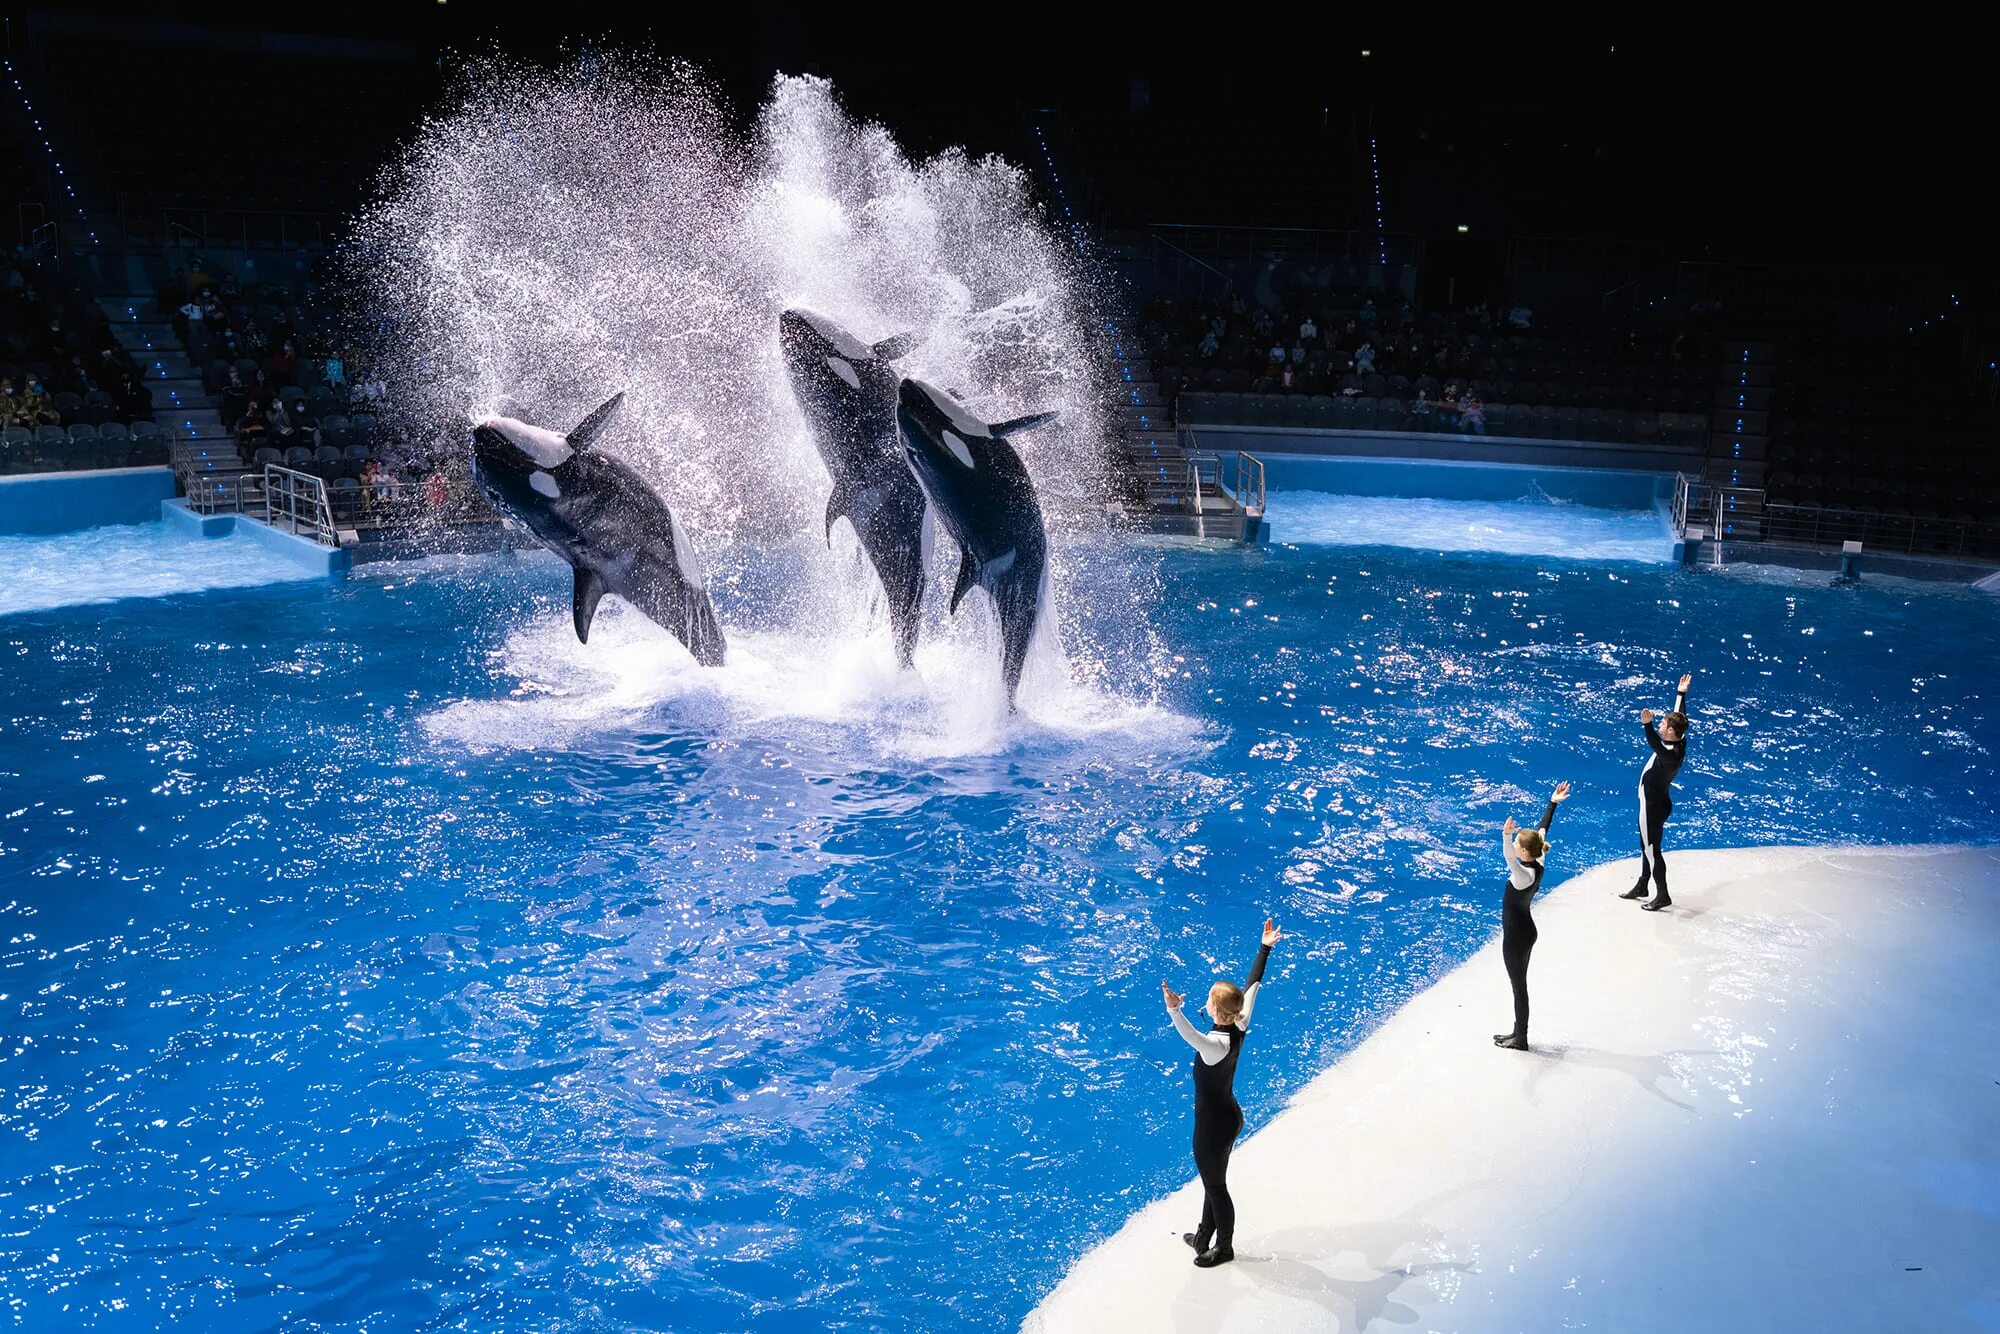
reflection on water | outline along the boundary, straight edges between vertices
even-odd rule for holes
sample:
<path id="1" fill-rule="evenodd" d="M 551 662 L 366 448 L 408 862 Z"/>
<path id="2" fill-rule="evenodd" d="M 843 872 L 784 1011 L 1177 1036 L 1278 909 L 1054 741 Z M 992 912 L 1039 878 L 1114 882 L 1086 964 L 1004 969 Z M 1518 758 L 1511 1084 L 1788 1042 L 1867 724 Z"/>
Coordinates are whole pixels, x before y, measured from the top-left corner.
<path id="1" fill-rule="evenodd" d="M 17 614 L 0 623 L 7 745 L 0 752 L 0 1184 L 14 1222 L 0 1246 L 19 1318 L 41 1326 L 115 1323 L 136 1309 L 198 1327 L 992 1328 L 1016 1322 L 1087 1242 L 1187 1175 L 1186 1054 L 1162 1023 L 1156 988 L 1244 970 L 1266 912 L 1287 925 L 1240 1090 L 1252 1126 L 1371 1026 L 1495 930 L 1501 820 L 1534 815 L 1555 779 L 1576 784 L 1554 832 L 1551 875 L 1631 852 L 1641 705 L 1667 705 L 1674 675 L 1694 670 L 1694 732 L 1668 845 L 1986 840 L 1994 831 L 2000 612 L 1983 596 L 1756 581 L 1654 566 L 1307 547 L 1197 553 L 1157 545 L 1103 558 L 1107 589 L 1157 579 L 1171 676 L 1044 677 L 1008 720 L 978 613 L 897 674 L 879 621 L 843 637 L 798 632 L 736 590 L 717 597 L 737 651 L 729 669 L 705 674 L 639 617 L 610 611 L 587 647 L 568 630 L 568 573 L 550 560 L 447 561 L 272 591 Z"/>

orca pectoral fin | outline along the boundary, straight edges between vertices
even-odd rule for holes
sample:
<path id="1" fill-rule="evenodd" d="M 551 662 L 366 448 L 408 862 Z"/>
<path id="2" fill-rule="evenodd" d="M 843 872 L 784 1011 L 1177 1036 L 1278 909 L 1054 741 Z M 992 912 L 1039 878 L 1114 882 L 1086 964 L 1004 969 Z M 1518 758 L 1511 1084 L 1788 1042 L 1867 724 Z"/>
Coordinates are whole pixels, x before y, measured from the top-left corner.
<path id="1" fill-rule="evenodd" d="M 873 357 L 886 362 L 894 361 L 903 357 L 920 345 L 923 340 L 921 336 L 913 332 L 905 332 L 880 341 L 870 346 L 870 352 Z"/>
<path id="2" fill-rule="evenodd" d="M 1055 419 L 1059 414 L 1055 410 L 1030 415 L 995 424 L 989 428 L 994 437 L 1005 437 L 1032 429 Z"/>
<path id="3" fill-rule="evenodd" d="M 587 643 L 589 630 L 598 604 L 606 590 L 603 582 L 596 573 L 579 566 L 574 569 L 573 600 L 573 617 L 576 633 L 580 642 Z"/>
<path id="4" fill-rule="evenodd" d="M 574 449 L 580 451 L 588 447 L 592 441 L 602 430 L 621 407 L 624 395 L 621 390 L 591 413 L 568 434 L 565 441 Z"/>
<path id="5" fill-rule="evenodd" d="M 849 509 L 850 499 L 837 485 L 829 497 L 825 517 L 825 535 L 828 547 L 831 547 L 831 529 L 838 518 L 847 517 L 853 522 Z"/>
<path id="6" fill-rule="evenodd" d="M 976 564 L 973 556 L 969 549 L 962 548 L 962 557 L 961 562 L 949 604 L 949 611 L 954 614 L 965 594 L 978 582 Z"/>

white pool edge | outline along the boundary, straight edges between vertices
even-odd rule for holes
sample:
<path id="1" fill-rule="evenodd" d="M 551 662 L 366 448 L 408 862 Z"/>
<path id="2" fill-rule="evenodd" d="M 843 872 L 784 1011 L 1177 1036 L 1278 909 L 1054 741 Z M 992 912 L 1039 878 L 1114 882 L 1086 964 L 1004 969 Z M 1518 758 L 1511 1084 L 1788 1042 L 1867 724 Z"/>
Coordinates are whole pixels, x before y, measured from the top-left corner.
<path id="1" fill-rule="evenodd" d="M 1752 848 L 1669 854 L 1679 911 L 1649 916 L 1615 894 L 1631 882 L 1635 860 L 1600 865 L 1555 888 L 1537 907 L 1534 1054 L 1500 1052 L 1489 1035 L 1508 1026 L 1507 987 L 1496 942 L 1419 994 L 1238 1147 L 1230 1175 L 1240 1217 L 1237 1264 L 1198 1271 L 1178 1239 L 1200 1210 L 1194 1182 L 1143 1209 L 1079 1259 L 1022 1327 L 1037 1334 L 1116 1330 L 1556 1329 L 1952 1328 L 1967 1310 L 2000 1311 L 2000 1209 L 1968 1209 L 1935 1181 L 2000 1182 L 2000 1040 L 1991 1037 L 2000 981 L 1983 948 L 2000 933 L 2000 849 L 1896 848 Z M 1286 1004 L 1283 947 L 1260 1010 Z M 1258 1078 L 1254 1033 L 1238 1081 Z M 1159 1096 L 1186 1100 L 1184 1072 Z M 1174 1051 L 1162 1018 L 1162 1055 Z"/>

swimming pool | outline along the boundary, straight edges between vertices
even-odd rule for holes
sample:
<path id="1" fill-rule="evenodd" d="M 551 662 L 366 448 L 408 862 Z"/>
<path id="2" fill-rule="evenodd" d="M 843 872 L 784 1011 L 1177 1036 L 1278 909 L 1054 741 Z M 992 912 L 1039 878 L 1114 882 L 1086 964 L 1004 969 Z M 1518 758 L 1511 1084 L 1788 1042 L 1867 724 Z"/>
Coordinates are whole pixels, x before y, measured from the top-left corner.
<path id="1" fill-rule="evenodd" d="M 1494 931 L 1497 825 L 1534 814 L 1557 777 L 1578 788 L 1554 829 L 1551 874 L 1631 852 L 1640 705 L 1665 706 L 1677 671 L 1695 670 L 1696 731 L 1668 844 L 1991 841 L 1996 824 L 2000 611 L 1985 594 L 1556 559 L 1314 546 L 1199 552 L 1164 545 L 1098 553 L 1102 569 L 1147 563 L 1167 590 L 1153 614 L 1177 673 L 1136 702 L 1082 687 L 1020 724 L 966 695 L 950 658 L 921 657 L 918 683 L 885 668 L 886 643 L 844 651 L 738 625 L 745 609 L 718 594 L 736 661 L 702 674 L 646 625 L 608 608 L 587 649 L 570 634 L 566 571 L 549 561 L 451 560 L 316 583 L 22 612 L 0 619 L 0 1086 L 0 1184 L 12 1222 L 0 1244 L 14 1319 L 40 1329 L 123 1325 L 137 1311 L 197 1328 L 272 1328 L 987 1329 L 1012 1326 L 1086 1245 L 1189 1173 L 1186 1054 L 1159 1012 L 1158 986 L 1246 968 L 1265 912 L 1287 927 L 1238 1086 L 1253 1130 L 1317 1070 Z M 1467 1059 L 1478 1059 L 1507 1002 L 1496 977 L 1493 1016 L 1469 1018 Z"/>

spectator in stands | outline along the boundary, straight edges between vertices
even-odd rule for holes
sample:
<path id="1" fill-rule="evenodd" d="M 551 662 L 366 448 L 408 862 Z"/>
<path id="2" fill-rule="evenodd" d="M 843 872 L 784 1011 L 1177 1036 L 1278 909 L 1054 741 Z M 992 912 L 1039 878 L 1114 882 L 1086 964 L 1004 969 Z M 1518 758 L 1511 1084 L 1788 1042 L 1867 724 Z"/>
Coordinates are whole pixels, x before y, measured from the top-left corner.
<path id="1" fill-rule="evenodd" d="M 20 405 L 12 377 L 0 377 L 0 426 L 12 426 L 25 424 L 18 420 Z"/>
<path id="2" fill-rule="evenodd" d="M 72 356 L 68 362 L 59 366 L 52 380 L 52 386 L 59 392 L 69 392 L 84 395 L 97 387 L 84 364 L 82 356 Z"/>
<path id="3" fill-rule="evenodd" d="M 1199 353 L 1204 360 L 1212 360 L 1216 355 L 1220 347 L 1218 332 L 1215 328 L 1211 327 L 1204 335 L 1199 345 Z"/>
<path id="4" fill-rule="evenodd" d="M 1434 415 L 1434 407 L 1425 390 L 1419 388 L 1416 399 L 1412 402 L 1410 411 L 1412 416 L 1427 421 Z"/>
<path id="5" fill-rule="evenodd" d="M 237 423 L 235 432 L 240 453 L 247 458 L 257 449 L 265 445 L 268 432 L 268 425 L 257 403 L 252 401 Z"/>
<path id="6" fill-rule="evenodd" d="M 1289 359 L 1291 364 L 1296 367 L 1303 366 L 1307 355 L 1306 349 L 1302 341 L 1294 343 L 1291 349 Z"/>
<path id="7" fill-rule="evenodd" d="M 224 422 L 238 421 L 248 409 L 249 399 L 248 387 L 243 383 L 239 370 L 233 365 L 228 368 L 228 379 L 219 391 L 219 419 Z"/>
<path id="8" fill-rule="evenodd" d="M 1486 422 L 1482 404 L 1477 394 L 1467 391 L 1461 405 L 1460 427 L 1461 433 L 1484 435 L 1486 431 Z"/>
<path id="9" fill-rule="evenodd" d="M 282 401 L 273 399 L 264 415 L 266 427 L 266 444 L 283 450 L 304 442 L 301 433 L 296 429 Z"/>
<path id="10" fill-rule="evenodd" d="M 294 343 L 290 340 L 284 340 L 277 352 L 272 355 L 270 369 L 273 379 L 282 385 L 295 383 L 298 369 L 298 359 Z"/>
<path id="11" fill-rule="evenodd" d="M 259 404 L 269 404 L 277 398 L 276 388 L 263 369 L 259 368 L 254 373 L 248 388 L 249 395 L 252 401 Z"/>
<path id="12" fill-rule="evenodd" d="M 1356 373 L 1365 376 L 1375 373 L 1375 352 L 1371 342 L 1364 340 L 1356 352 L 1354 358 Z"/>
<path id="13" fill-rule="evenodd" d="M 322 377 L 327 387 L 336 389 L 347 385 L 345 361 L 340 356 L 330 356 L 324 359 L 322 369 Z"/>
<path id="14" fill-rule="evenodd" d="M 1511 328 L 1522 331 L 1526 331 L 1532 328 L 1532 311 L 1529 307 L 1517 305 L 1511 308 L 1508 313 L 1508 322 Z"/>
<path id="15" fill-rule="evenodd" d="M 1268 358 L 1271 363 L 1282 363 L 1286 358 L 1286 350 L 1282 343 L 1275 343 L 1270 347 Z"/>
<path id="16" fill-rule="evenodd" d="M 442 510 L 448 502 L 450 497 L 449 483 L 441 470 L 434 470 L 423 481 L 423 494 L 426 504 L 433 510 Z"/>
<path id="17" fill-rule="evenodd" d="M 246 355 L 261 359 L 270 351 L 270 338 L 254 317 L 247 317 L 240 332 L 240 342 Z"/>
<path id="18" fill-rule="evenodd" d="M 1253 386 L 1253 391 L 1259 393 L 1271 392 L 1282 384 L 1285 370 L 1282 348 L 1274 348 L 1270 359 L 1260 373 Z"/>
<path id="19" fill-rule="evenodd" d="M 191 298 L 198 298 L 214 287 L 214 281 L 207 271 L 204 259 L 195 257 L 191 271 L 187 275 L 186 291 Z"/>
<path id="20" fill-rule="evenodd" d="M 1299 339 L 1302 343 L 1311 344 L 1318 340 L 1319 331 L 1309 312 L 1300 324 L 1299 331 Z"/>
<path id="21" fill-rule="evenodd" d="M 135 421 L 152 420 L 154 412 L 153 395 L 140 378 L 128 371 L 124 376 L 115 395 L 119 417 L 128 423 Z"/>

